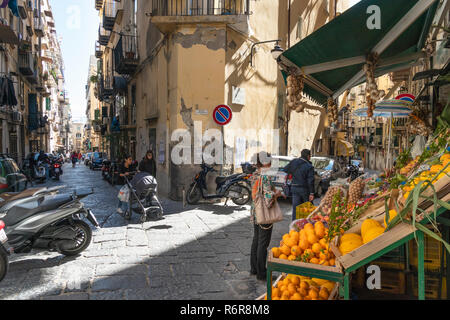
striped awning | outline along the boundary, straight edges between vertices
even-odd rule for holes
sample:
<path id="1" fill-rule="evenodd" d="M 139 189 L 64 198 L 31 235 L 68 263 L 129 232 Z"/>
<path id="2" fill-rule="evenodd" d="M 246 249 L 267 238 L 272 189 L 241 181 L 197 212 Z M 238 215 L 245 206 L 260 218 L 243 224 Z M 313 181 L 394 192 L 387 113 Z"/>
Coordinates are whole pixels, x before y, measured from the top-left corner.
<path id="1" fill-rule="evenodd" d="M 394 99 L 392 100 L 383 100 L 376 103 L 376 107 L 374 111 L 374 117 L 383 117 L 390 118 L 391 116 L 395 118 L 409 117 L 413 110 L 410 107 L 411 103 L 407 101 Z M 367 117 L 367 112 L 368 108 L 364 107 L 357 110 L 353 112 L 353 116 Z"/>

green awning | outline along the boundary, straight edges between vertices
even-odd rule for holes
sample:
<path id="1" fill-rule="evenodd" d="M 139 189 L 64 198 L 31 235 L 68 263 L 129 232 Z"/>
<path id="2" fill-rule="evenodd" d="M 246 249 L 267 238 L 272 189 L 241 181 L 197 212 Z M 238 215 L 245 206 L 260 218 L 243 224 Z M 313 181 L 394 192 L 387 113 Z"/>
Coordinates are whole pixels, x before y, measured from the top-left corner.
<path id="1" fill-rule="evenodd" d="M 430 29 L 439 1 L 435 0 L 363 0 L 286 51 L 280 56 L 279 61 L 284 70 L 284 76 L 290 70 L 306 76 L 304 92 L 319 103 L 325 105 L 329 97 L 336 97 L 346 90 L 365 81 L 365 76 L 361 71 L 367 55 L 374 51 L 379 53 L 378 65 L 375 72 L 377 77 L 402 68 L 407 68 L 423 56 L 421 52 Z M 367 21 L 374 13 L 367 13 L 368 7 L 377 5 L 380 10 L 381 28 L 370 30 L 367 26 Z"/>

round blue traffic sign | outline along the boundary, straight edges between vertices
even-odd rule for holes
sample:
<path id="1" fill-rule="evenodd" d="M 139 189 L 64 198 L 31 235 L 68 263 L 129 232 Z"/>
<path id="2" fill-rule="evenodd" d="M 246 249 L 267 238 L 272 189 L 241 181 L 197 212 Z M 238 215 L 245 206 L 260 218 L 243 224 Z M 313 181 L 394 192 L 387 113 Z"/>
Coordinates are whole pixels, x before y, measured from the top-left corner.
<path id="1" fill-rule="evenodd" d="M 216 123 L 220 125 L 225 125 L 229 123 L 231 121 L 232 117 L 232 111 L 230 107 L 226 105 L 218 105 L 214 110 L 213 114 L 213 118 Z"/>

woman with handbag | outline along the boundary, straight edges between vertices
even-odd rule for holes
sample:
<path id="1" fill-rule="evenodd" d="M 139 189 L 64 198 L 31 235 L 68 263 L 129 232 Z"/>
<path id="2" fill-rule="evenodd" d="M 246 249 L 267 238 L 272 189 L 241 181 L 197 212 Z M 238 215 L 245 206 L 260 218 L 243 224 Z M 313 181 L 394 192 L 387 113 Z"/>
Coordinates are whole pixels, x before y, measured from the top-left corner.
<path id="1" fill-rule="evenodd" d="M 260 152 L 254 156 L 253 163 L 257 162 L 257 170 L 252 177 L 252 197 L 253 201 L 251 207 L 251 220 L 254 226 L 254 234 L 251 249 L 251 268 L 250 273 L 257 276 L 258 280 L 265 281 L 267 276 L 266 271 L 267 250 L 271 240 L 273 223 L 283 220 L 283 216 L 276 199 L 281 196 L 281 191 L 276 191 L 269 176 L 264 173 L 271 167 L 271 155 L 265 152 Z"/>

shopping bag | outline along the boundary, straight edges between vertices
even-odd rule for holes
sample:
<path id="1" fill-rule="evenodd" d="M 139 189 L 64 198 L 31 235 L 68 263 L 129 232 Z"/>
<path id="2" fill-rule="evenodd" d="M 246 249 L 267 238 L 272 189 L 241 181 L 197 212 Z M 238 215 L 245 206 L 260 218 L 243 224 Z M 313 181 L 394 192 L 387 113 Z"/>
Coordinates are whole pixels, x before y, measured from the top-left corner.
<path id="1" fill-rule="evenodd" d="M 283 215 L 278 203 L 274 198 L 270 205 L 265 201 L 263 192 L 262 183 L 262 177 L 260 181 L 259 180 L 258 191 L 256 197 L 254 201 L 254 205 L 256 224 L 260 225 L 264 224 L 272 224 L 283 220 Z"/>
<path id="2" fill-rule="evenodd" d="M 118 197 L 120 201 L 124 202 L 128 202 L 130 193 L 129 189 L 127 185 L 124 185 L 119 191 Z"/>

